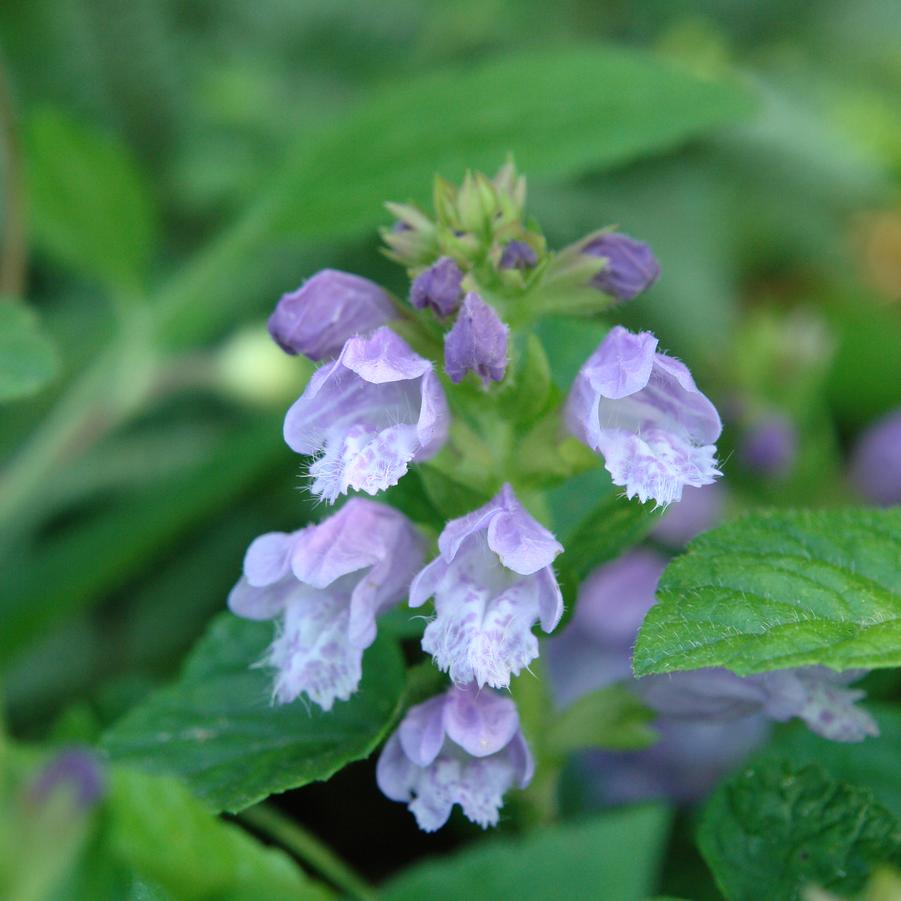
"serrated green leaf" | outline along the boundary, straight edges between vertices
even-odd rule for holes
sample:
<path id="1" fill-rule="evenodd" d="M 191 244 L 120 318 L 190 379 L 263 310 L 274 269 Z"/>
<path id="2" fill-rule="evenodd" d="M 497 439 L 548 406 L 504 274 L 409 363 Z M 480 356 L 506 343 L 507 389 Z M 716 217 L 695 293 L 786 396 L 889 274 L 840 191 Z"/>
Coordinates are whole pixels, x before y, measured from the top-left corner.
<path id="1" fill-rule="evenodd" d="M 650 725 L 657 715 L 639 701 L 632 692 L 621 686 L 612 686 L 582 696 L 556 716 L 548 731 L 548 747 L 552 752 L 563 755 L 576 751 L 591 748 L 599 748 L 611 750 L 634 750 L 649 746 L 657 737 Z"/>
<path id="2" fill-rule="evenodd" d="M 53 345 L 41 332 L 33 313 L 25 306 L 11 299 L 0 297 L 0 401 L 7 401 L 29 396 L 44 387 L 56 375 L 59 361 Z"/>
<path id="3" fill-rule="evenodd" d="M 380 896 L 385 901 L 457 901 L 461 898 L 491 898 L 530 901 L 559 898 L 569 901 L 634 901 L 647 895 L 653 886 L 664 845 L 669 819 L 669 813 L 663 807 L 647 806 L 620 810 L 591 820 L 544 829 L 523 839 L 485 841 L 454 856 L 418 864 L 389 883 Z"/>
<path id="4" fill-rule="evenodd" d="M 649 611 L 639 635 L 633 661 L 635 674 L 642 675 L 713 666 L 724 666 L 742 675 L 774 669 L 819 664 L 838 670 L 901 665 L 901 508 L 756 513 L 699 536 L 664 572 L 657 595 L 658 603 Z"/>
<path id="5" fill-rule="evenodd" d="M 468 168 L 494 172 L 512 150 L 521 170 L 533 177 L 573 175 L 672 147 L 692 136 L 740 117 L 749 111 L 749 100 L 738 86 L 702 81 L 647 54 L 611 47 L 570 47 L 518 54 L 453 68 L 385 87 L 347 118 L 306 148 L 292 164 L 284 195 L 292 200 L 281 221 L 295 233 L 318 237 L 343 235 L 377 223 L 383 199 L 424 199 L 434 172 L 456 179 Z"/>
<path id="6" fill-rule="evenodd" d="M 183 901 L 250 901 L 255 898 L 308 901 L 333 897 L 330 891 L 306 877 L 286 854 L 278 850 L 264 847 L 235 825 L 219 821 L 175 779 L 150 775 L 125 768 L 113 768 L 107 809 L 105 844 L 109 854 L 152 885 L 158 895 L 160 889 Z"/>
<path id="7" fill-rule="evenodd" d="M 748 767 L 719 787 L 707 805 L 699 832 L 699 847 L 728 901 L 797 901 L 806 887 L 814 885 L 846 895 L 861 889 L 873 867 L 881 863 L 901 864 L 901 834 L 897 820 L 866 791 L 837 782 L 816 765 L 798 769 L 778 760 Z"/>
<path id="8" fill-rule="evenodd" d="M 99 279 L 121 296 L 132 297 L 141 290 L 156 241 L 156 213 L 149 185 L 125 146 L 111 135 L 98 132 L 54 109 L 46 108 L 33 114 L 26 124 L 30 218 L 38 244 L 62 262 L 90 277 Z"/>
<path id="9" fill-rule="evenodd" d="M 219 617 L 193 651 L 182 675 L 174 684 L 155 693 L 107 731 L 101 744 L 113 760 L 131 763 L 151 772 L 176 774 L 213 809 L 236 812 L 273 794 L 328 778 L 348 763 L 369 756 L 393 723 L 404 687 L 404 668 L 398 647 L 389 637 L 381 637 L 365 653 L 361 686 L 348 702 L 339 702 L 327 713 L 302 701 L 276 706 L 271 703 L 272 673 L 257 666 L 273 637 L 273 623 L 244 621 L 226 613 Z"/>

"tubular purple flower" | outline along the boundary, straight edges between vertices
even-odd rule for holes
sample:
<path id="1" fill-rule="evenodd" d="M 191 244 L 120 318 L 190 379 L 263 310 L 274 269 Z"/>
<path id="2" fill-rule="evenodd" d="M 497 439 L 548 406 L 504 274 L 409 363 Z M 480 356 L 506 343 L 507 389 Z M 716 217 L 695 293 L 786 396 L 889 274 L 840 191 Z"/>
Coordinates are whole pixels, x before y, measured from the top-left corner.
<path id="1" fill-rule="evenodd" d="M 476 373 L 486 387 L 490 381 L 500 382 L 505 375 L 508 359 L 508 328 L 499 318 L 493 308 L 489 305 L 475 292 L 469 292 L 466 297 L 455 324 L 445 338 L 445 372 L 454 383 L 459 383 L 469 371 Z"/>
<path id="2" fill-rule="evenodd" d="M 424 542 L 407 518 L 392 508 L 361 498 L 353 498 L 327 520 L 291 533 L 266 533 L 253 541 L 245 556 L 242 576 L 229 595 L 228 604 L 233 614 L 253 620 L 281 618 L 280 629 L 265 661 L 276 669 L 274 697 L 278 703 L 288 703 L 304 693 L 324 710 L 329 710 L 335 700 L 346 700 L 358 689 L 363 652 L 375 640 L 377 616 L 403 599 L 424 555 Z"/>
<path id="3" fill-rule="evenodd" d="M 397 317 L 396 310 L 388 294 L 374 282 L 359 276 L 327 268 L 317 273 L 295 291 L 282 296 L 268 322 L 268 328 L 272 337 L 285 352 L 292 355 L 302 354 L 315 361 L 338 355 L 347 339 L 354 335 L 369 332 Z"/>
<path id="4" fill-rule="evenodd" d="M 660 266 L 648 245 L 625 234 L 607 233 L 589 242 L 582 249 L 582 253 L 607 259 L 606 265 L 592 280 L 592 284 L 604 292 L 622 301 L 629 301 L 646 290 L 656 281 L 660 274 Z"/>
<path id="5" fill-rule="evenodd" d="M 533 248 L 526 241 L 515 240 L 508 243 L 503 249 L 499 262 L 499 269 L 526 269 L 533 268 L 537 263 L 537 256 Z"/>
<path id="6" fill-rule="evenodd" d="M 545 632 L 550 632 L 558 625 L 563 609 L 561 594 L 551 564 L 563 548 L 552 534 L 531 517 L 518 502 L 510 486 L 506 484 L 491 502 L 467 515 L 447 523 L 438 540 L 440 554 L 415 577 L 410 590 L 410 605 L 417 608 L 434 595 L 437 616 L 426 628 L 422 642 L 423 650 L 433 655 L 436 665 L 458 684 L 475 683 L 499 688 L 508 686 L 511 678 L 538 656 L 538 642 L 531 630 L 537 620 Z"/>
<path id="7" fill-rule="evenodd" d="M 449 257 L 441 257 L 438 261 L 415 278 L 411 286 L 410 303 L 417 309 L 431 308 L 436 315 L 443 318 L 450 316 L 459 308 L 460 304 L 463 274 L 456 262 Z"/>
<path id="8" fill-rule="evenodd" d="M 749 428 L 743 439 L 740 451 L 741 458 L 746 467 L 765 476 L 777 477 L 785 474 L 792 469 L 797 452 L 798 438 L 797 431 L 791 421 L 781 415 L 773 414 L 757 422 Z"/>
<path id="9" fill-rule="evenodd" d="M 433 832 L 445 824 L 455 803 L 460 805 L 465 816 L 484 828 L 497 824 L 504 795 L 514 784 L 523 789 L 530 783 L 534 769 L 533 759 L 521 731 L 515 704 L 510 698 L 471 685 L 456 687 L 409 710 L 397 731 L 388 740 L 378 760 L 376 776 L 379 789 L 392 800 L 407 803 L 422 831 Z"/>
<path id="10" fill-rule="evenodd" d="M 567 403 L 566 420 L 570 431 L 605 458 L 605 465 L 615 485 L 624 486 L 627 497 L 638 497 L 643 504 L 649 498 L 664 506 L 680 499 L 685 485 L 697 487 L 712 483 L 720 473 L 716 466 L 714 443 L 721 433 L 720 417 L 710 400 L 697 388 L 688 369 L 681 362 L 656 350 L 659 341 L 649 332 L 633 333 L 616 325 L 584 365 L 574 383 Z"/>
<path id="11" fill-rule="evenodd" d="M 373 494 L 396 484 L 412 462 L 429 459 L 437 453 L 447 438 L 449 415 L 445 394 L 430 362 L 413 352 L 404 340 L 384 326 L 370 336 L 349 338 L 337 359 L 316 371 L 301 397 L 290 407 L 284 422 L 284 436 L 288 445 L 298 453 L 319 456 L 309 469 L 314 494 L 330 503 L 351 488 Z"/>
<path id="12" fill-rule="evenodd" d="M 853 452 L 850 473 L 851 481 L 862 497 L 873 503 L 885 506 L 901 503 L 901 409 L 897 409 L 885 416 L 867 429 L 860 438 Z"/>

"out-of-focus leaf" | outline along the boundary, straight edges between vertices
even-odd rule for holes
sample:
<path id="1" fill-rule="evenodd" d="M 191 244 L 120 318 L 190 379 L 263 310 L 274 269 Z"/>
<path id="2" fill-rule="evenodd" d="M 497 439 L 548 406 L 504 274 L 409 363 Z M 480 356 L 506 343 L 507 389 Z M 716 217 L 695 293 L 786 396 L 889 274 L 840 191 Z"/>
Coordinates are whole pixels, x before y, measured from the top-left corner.
<path id="1" fill-rule="evenodd" d="M 38 553 L 22 558 L 6 580 L 0 602 L 3 628 L 0 632 L 0 658 L 4 663 L 49 625 L 90 604 L 100 594 L 122 584 L 140 566 L 195 523 L 223 508 L 251 482 L 267 471 L 273 460 L 284 454 L 277 422 L 264 417 L 258 425 L 245 429 L 238 436 L 230 435 L 204 461 L 166 481 L 128 495 L 114 506 L 55 539 L 48 539 Z"/>
<path id="2" fill-rule="evenodd" d="M 282 220 L 286 228 L 318 238 L 352 233 L 384 219 L 379 206 L 386 199 L 423 198 L 436 171 L 451 179 L 461 176 L 465 167 L 494 171 L 512 150 L 521 169 L 536 177 L 560 177 L 608 166 L 672 147 L 691 137 L 740 118 L 749 111 L 748 97 L 735 85 L 705 82 L 642 53 L 619 48 L 582 46 L 510 55 L 384 87 L 293 162 L 285 189 L 291 203 Z"/>
<path id="3" fill-rule="evenodd" d="M 58 366 L 58 357 L 51 343 L 41 332 L 34 316 L 28 308 L 10 299 L 0 297 L 0 401 L 13 400 L 31 395 L 45 386 L 56 374 Z"/>
<path id="4" fill-rule="evenodd" d="M 453 856 L 424 862 L 403 873 L 385 887 L 381 896 L 386 901 L 419 901 L 425 897 L 433 901 L 455 901 L 464 897 L 516 899 L 520 901 L 537 901 L 549 898 L 564 898 L 568 901 L 635 901 L 648 895 L 655 883 L 656 872 L 664 846 L 669 817 L 664 807 L 648 806 L 619 810 L 587 821 L 546 828 L 523 839 L 486 841 Z"/>
<path id="5" fill-rule="evenodd" d="M 423 464 L 419 469 L 419 475 L 426 494 L 430 502 L 443 516 L 445 520 L 459 517 L 481 506 L 489 500 L 488 496 L 452 478 L 431 464 Z"/>
<path id="6" fill-rule="evenodd" d="M 872 868 L 880 863 L 901 864 L 901 834 L 897 820 L 866 791 L 835 781 L 816 765 L 797 770 L 782 761 L 771 761 L 748 767 L 720 787 L 715 793 L 705 811 L 699 834 L 700 848 L 728 901 L 756 901 L 762 897 L 776 901 L 797 901 L 810 884 L 848 896 L 862 888 Z"/>
<path id="7" fill-rule="evenodd" d="M 645 747 L 655 742 L 656 734 L 650 726 L 656 715 L 639 701 L 632 692 L 621 686 L 612 686 L 582 696 L 558 715 L 549 729 L 548 745 L 551 750 L 561 754 L 589 748 L 600 748 L 612 750 L 633 750 Z"/>
<path id="8" fill-rule="evenodd" d="M 657 594 L 658 601 L 642 623 L 632 663 L 637 675 L 723 665 L 741 675 L 794 666 L 825 665 L 837 670 L 901 666 L 901 508 L 757 513 L 700 535 L 664 572 Z"/>
<path id="9" fill-rule="evenodd" d="M 30 215 L 36 241 L 50 254 L 87 276 L 100 280 L 122 297 L 131 298 L 143 288 L 149 262 L 155 250 L 157 225 L 155 208 L 149 184 L 126 148 L 114 137 L 96 131 L 57 110 L 46 108 L 33 114 L 26 126 Z"/>
<path id="10" fill-rule="evenodd" d="M 348 763 L 370 755 L 396 717 L 404 687 L 404 670 L 400 652 L 391 638 L 382 637 L 365 653 L 361 686 L 348 702 L 337 702 L 329 713 L 301 701 L 274 707 L 271 701 L 272 672 L 257 666 L 273 637 L 273 623 L 243 621 L 230 614 L 220 616 L 194 650 L 181 677 L 174 684 L 152 695 L 105 734 L 103 746 L 113 759 L 135 764 L 149 771 L 177 774 L 214 809 L 236 812 L 273 794 L 329 777 Z"/>

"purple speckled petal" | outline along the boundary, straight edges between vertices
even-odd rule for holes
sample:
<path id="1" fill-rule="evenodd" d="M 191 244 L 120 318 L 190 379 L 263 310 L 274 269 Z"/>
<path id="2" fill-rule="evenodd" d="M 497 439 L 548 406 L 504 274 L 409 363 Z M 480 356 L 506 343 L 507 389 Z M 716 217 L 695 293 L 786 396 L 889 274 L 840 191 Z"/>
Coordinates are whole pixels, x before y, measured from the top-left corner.
<path id="1" fill-rule="evenodd" d="M 382 288 L 367 279 L 347 273 L 327 269 L 316 274 L 295 291 L 282 296 L 269 320 L 268 327 L 273 339 L 289 354 L 303 354 L 313 360 L 320 360 L 338 354 L 347 339 L 354 335 L 368 332 L 396 318 L 397 313 L 389 296 Z"/>
<path id="2" fill-rule="evenodd" d="M 444 727 L 448 736 L 470 754 L 476 757 L 482 757 L 496 753 L 510 742 L 519 729 L 519 719 L 515 704 L 511 699 L 488 690 L 480 690 L 475 685 L 453 688 L 444 707 Z"/>
<path id="3" fill-rule="evenodd" d="M 445 713 L 447 705 L 447 695 L 440 695 L 409 709 L 399 728 L 398 734 L 404 752 L 409 759 L 419 767 L 426 767 L 434 761 L 441 749 L 445 739 Z"/>
<path id="4" fill-rule="evenodd" d="M 402 339 L 386 328 L 379 328 L 370 338 L 350 338 L 336 361 L 316 373 L 304 393 L 287 412 L 284 428 L 285 440 L 296 452 L 318 456 L 309 468 L 314 494 L 330 503 L 352 488 L 374 494 L 397 483 L 413 461 L 428 459 L 439 451 L 448 436 L 449 413 L 444 393 L 429 361 L 415 354 Z"/>

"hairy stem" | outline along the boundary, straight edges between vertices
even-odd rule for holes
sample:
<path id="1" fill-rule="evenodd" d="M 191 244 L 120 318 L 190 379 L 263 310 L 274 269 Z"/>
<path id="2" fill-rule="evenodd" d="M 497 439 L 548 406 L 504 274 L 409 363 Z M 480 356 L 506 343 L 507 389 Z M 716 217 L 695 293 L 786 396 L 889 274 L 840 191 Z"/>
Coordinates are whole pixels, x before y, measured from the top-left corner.
<path id="1" fill-rule="evenodd" d="M 375 901 L 376 891 L 346 863 L 312 834 L 268 805 L 260 804 L 241 812 L 238 816 L 244 823 L 273 840 L 330 881 L 337 887 L 360 901 Z"/>

